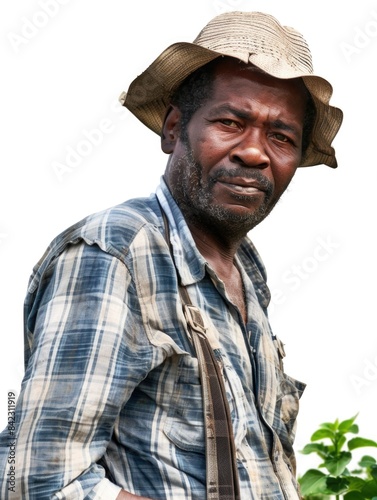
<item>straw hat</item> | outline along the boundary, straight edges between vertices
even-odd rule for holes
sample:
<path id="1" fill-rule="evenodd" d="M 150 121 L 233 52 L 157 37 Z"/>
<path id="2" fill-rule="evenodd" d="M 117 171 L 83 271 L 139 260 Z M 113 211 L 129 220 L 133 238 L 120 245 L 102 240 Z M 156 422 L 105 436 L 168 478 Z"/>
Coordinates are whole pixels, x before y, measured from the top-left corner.
<path id="1" fill-rule="evenodd" d="M 131 83 L 127 92 L 122 93 L 119 100 L 126 107 L 143 123 L 153 131 L 160 135 L 167 106 L 171 95 L 184 79 L 200 67 L 220 56 L 230 56 L 246 63 L 251 63 L 274 77 L 284 79 L 301 77 L 313 99 L 317 113 L 310 144 L 300 166 L 307 166 L 325 164 L 333 168 L 337 167 L 335 152 L 331 144 L 341 125 L 343 114 L 341 110 L 330 105 L 329 101 L 332 94 L 332 87 L 328 81 L 313 74 L 311 53 L 306 42 L 300 33 L 289 27 L 282 26 L 275 18 L 270 15 L 258 12 L 240 12 L 234 11 L 221 14 L 212 19 L 202 30 L 193 43 L 181 42 L 173 44 L 163 51 L 151 65 Z"/>

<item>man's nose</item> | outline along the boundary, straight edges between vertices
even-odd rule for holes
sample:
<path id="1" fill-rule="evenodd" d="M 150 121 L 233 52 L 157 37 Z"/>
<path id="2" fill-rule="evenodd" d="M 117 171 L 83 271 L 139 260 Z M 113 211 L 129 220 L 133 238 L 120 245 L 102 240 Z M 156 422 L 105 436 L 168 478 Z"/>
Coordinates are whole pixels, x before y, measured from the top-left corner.
<path id="1" fill-rule="evenodd" d="M 270 165 L 270 160 L 265 150 L 265 145 L 262 137 L 260 131 L 255 131 L 247 134 L 233 147 L 230 153 L 230 157 L 231 161 L 249 167 L 264 169 Z"/>

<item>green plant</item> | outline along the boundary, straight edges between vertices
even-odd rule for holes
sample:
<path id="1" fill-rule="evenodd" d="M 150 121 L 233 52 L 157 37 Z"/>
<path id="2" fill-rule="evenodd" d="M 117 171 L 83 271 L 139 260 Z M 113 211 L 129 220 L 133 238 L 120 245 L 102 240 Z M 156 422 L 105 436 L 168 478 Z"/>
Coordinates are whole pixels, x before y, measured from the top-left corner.
<path id="1" fill-rule="evenodd" d="M 358 425 L 354 423 L 357 415 L 347 420 L 321 424 L 311 437 L 311 442 L 305 446 L 301 453 L 306 454 L 315 453 L 322 459 L 322 463 L 315 469 L 308 470 L 299 480 L 302 494 L 305 500 L 323 499 L 330 498 L 349 500 L 361 500 L 368 499 L 377 500 L 377 461 L 373 456 L 365 455 L 359 460 L 357 468 L 349 470 L 353 458 L 352 452 L 356 449 L 366 447 L 377 447 L 377 442 L 360 437 L 350 437 L 346 434 L 355 435 L 359 433 Z M 318 469 L 327 469 L 325 473 Z"/>

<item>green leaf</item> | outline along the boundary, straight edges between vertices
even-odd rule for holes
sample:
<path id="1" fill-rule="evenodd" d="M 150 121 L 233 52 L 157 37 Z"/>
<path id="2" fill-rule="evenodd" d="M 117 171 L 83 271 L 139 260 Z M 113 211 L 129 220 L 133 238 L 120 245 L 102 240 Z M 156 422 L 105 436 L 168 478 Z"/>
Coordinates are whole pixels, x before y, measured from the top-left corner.
<path id="1" fill-rule="evenodd" d="M 303 450 L 301 450 L 302 455 L 303 454 L 309 454 L 314 452 L 317 453 L 323 458 L 323 456 L 327 454 L 328 450 L 328 447 L 321 443 L 311 443 L 304 446 Z"/>
<path id="2" fill-rule="evenodd" d="M 323 494 L 326 490 L 326 482 L 327 476 L 323 473 L 319 471 L 314 469 L 309 469 L 299 480 L 301 488 L 301 492 L 304 497 L 307 496 L 319 494 Z"/>
<path id="3" fill-rule="evenodd" d="M 343 447 L 347 440 L 347 438 L 343 435 L 341 436 L 340 436 L 338 440 L 337 449 L 340 451 Z"/>
<path id="4" fill-rule="evenodd" d="M 371 456 L 366 455 L 361 458 L 361 459 L 358 463 L 360 466 L 366 468 L 371 466 L 377 463 L 375 458 Z"/>
<path id="5" fill-rule="evenodd" d="M 377 482 L 377 465 L 372 465 L 370 469 L 370 473 L 373 479 Z"/>
<path id="6" fill-rule="evenodd" d="M 350 492 L 345 494 L 344 496 L 344 500 L 364 500 L 365 498 L 360 492 L 356 491 L 352 491 Z"/>
<path id="7" fill-rule="evenodd" d="M 341 452 L 338 457 L 336 457 L 325 460 L 323 465 L 328 469 L 329 473 L 335 476 L 341 475 L 345 469 L 352 459 L 352 454 L 349 452 Z"/>
<path id="8" fill-rule="evenodd" d="M 339 432 L 343 434 L 347 433 L 351 427 L 352 427 L 355 420 L 357 418 L 358 414 L 355 415 L 355 416 L 349 419 L 345 420 L 341 422 L 340 423 L 338 427 Z"/>
<path id="9" fill-rule="evenodd" d="M 304 500 L 329 500 L 330 497 L 328 495 L 324 495 L 320 494 L 321 495 L 314 495 L 306 496 Z"/>
<path id="10" fill-rule="evenodd" d="M 365 480 L 359 477 L 353 476 L 347 476 L 348 483 L 349 483 L 348 487 L 349 491 L 361 491 L 366 482 Z"/>
<path id="11" fill-rule="evenodd" d="M 311 437 L 311 441 L 317 441 L 326 438 L 334 439 L 335 437 L 335 432 L 329 429 L 317 429 L 319 430 L 315 431 Z"/>
<path id="12" fill-rule="evenodd" d="M 318 426 L 322 429 L 327 429 L 335 432 L 338 428 L 338 423 L 339 425 L 338 418 L 334 423 L 326 422 L 319 425 L 321 426 Z"/>
<path id="13" fill-rule="evenodd" d="M 367 439 L 360 437 L 356 437 L 354 438 L 349 440 L 348 443 L 348 448 L 350 451 L 361 447 L 377 447 L 377 442 L 373 441 L 374 440 Z"/>
<path id="14" fill-rule="evenodd" d="M 377 485 L 376 481 L 372 480 L 371 481 L 367 481 L 361 491 L 362 494 L 365 495 L 365 498 L 370 498 L 377 495 Z"/>
<path id="15" fill-rule="evenodd" d="M 342 477 L 328 477 L 326 482 L 327 488 L 328 491 L 335 494 L 339 494 L 345 492 L 348 488 L 348 484 L 349 484 L 347 479 Z"/>
<path id="16" fill-rule="evenodd" d="M 350 433 L 357 434 L 359 432 L 359 428 L 358 425 L 355 424 L 351 426 L 348 431 Z"/>

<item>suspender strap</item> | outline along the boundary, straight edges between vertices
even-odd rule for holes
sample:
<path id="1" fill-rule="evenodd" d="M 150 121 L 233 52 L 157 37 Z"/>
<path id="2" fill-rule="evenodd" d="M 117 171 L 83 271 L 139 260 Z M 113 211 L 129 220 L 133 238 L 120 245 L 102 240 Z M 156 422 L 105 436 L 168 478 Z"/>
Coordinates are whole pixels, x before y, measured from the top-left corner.
<path id="1" fill-rule="evenodd" d="M 206 329 L 200 311 L 192 305 L 186 288 L 180 286 L 180 292 L 184 311 L 196 352 L 198 361 L 203 397 L 206 444 L 207 500 L 234 500 L 239 498 L 238 485 L 238 480 L 232 424 L 222 375 L 219 364 L 210 345 L 206 335 Z"/>
<path id="2" fill-rule="evenodd" d="M 236 457 L 230 412 L 225 389 L 223 377 L 220 366 L 207 338 L 206 329 L 200 310 L 192 304 L 188 291 L 180 282 L 180 278 L 177 272 L 180 294 L 183 310 L 191 337 L 197 356 L 203 397 L 204 418 L 206 445 L 206 474 L 207 500 L 239 500 L 240 496 L 239 489 Z M 165 213 L 161 208 L 165 226 L 165 237 L 172 255 L 172 249 L 169 234 L 169 228 Z"/>

